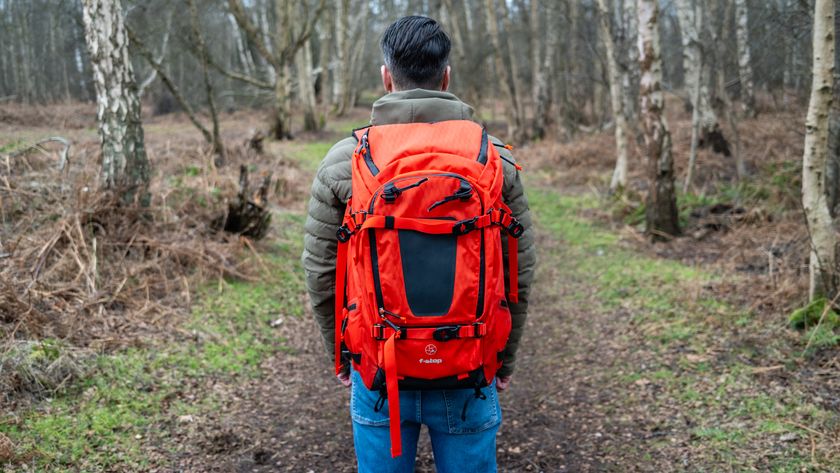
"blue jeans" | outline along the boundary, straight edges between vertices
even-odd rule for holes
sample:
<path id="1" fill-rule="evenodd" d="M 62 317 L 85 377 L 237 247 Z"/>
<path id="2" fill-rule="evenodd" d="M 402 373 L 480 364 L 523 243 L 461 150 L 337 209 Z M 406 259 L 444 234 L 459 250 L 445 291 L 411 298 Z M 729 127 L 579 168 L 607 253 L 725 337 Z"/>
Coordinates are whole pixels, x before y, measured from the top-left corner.
<path id="1" fill-rule="evenodd" d="M 400 391 L 402 455 L 396 458 L 391 458 L 390 449 L 388 406 L 387 400 L 378 412 L 373 408 L 379 398 L 379 392 L 368 390 L 357 372 L 353 371 L 350 408 L 352 418 L 354 442 L 359 473 L 409 473 L 414 471 L 418 439 L 422 423 L 428 426 L 437 473 L 484 473 L 496 471 L 496 435 L 502 420 L 501 411 L 494 382 L 481 390 L 486 399 L 476 398 L 474 389 L 465 389 L 442 391 Z"/>

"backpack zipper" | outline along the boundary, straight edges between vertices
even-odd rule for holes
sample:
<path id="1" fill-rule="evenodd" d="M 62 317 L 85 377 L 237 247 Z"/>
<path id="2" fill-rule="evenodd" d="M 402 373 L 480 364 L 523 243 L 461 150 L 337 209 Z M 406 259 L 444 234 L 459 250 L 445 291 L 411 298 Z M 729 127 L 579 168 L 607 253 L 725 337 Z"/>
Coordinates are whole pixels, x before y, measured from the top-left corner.
<path id="1" fill-rule="evenodd" d="M 455 173 L 436 173 L 432 174 L 428 174 L 420 176 L 413 176 L 405 177 L 393 180 L 385 184 L 395 184 L 404 180 L 423 178 L 427 179 L 430 177 L 448 177 L 458 179 L 464 182 L 470 183 L 465 177 Z M 384 185 L 375 191 L 371 199 L 368 211 L 369 214 L 372 214 L 377 199 L 384 190 L 385 186 Z M 479 202 L 481 206 L 482 215 L 484 211 L 483 203 L 479 197 Z M 407 187 L 400 190 L 405 190 L 410 187 Z"/>

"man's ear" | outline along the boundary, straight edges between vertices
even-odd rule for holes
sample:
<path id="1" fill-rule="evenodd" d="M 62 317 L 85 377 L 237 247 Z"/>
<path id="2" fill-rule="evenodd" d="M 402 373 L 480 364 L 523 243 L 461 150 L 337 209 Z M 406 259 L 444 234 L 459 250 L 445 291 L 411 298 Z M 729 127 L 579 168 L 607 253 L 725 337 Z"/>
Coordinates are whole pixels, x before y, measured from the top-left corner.
<path id="1" fill-rule="evenodd" d="M 445 91 L 444 92 L 448 91 L 449 86 L 450 84 L 450 80 L 451 66 L 447 65 L 444 72 L 443 79 L 441 85 L 441 91 Z"/>
<path id="2" fill-rule="evenodd" d="M 389 70 L 386 65 L 382 65 L 380 70 L 381 74 L 382 82 L 386 92 L 390 93 L 394 91 L 393 79 Z"/>

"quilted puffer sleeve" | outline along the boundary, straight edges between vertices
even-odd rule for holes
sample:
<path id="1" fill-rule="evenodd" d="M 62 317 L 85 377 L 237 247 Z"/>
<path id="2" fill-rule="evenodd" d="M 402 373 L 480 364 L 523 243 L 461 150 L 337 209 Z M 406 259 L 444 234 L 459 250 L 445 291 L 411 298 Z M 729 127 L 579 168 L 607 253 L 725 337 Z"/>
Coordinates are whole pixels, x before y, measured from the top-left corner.
<path id="1" fill-rule="evenodd" d="M 499 378 L 511 375 L 515 367 L 516 355 L 523 333 L 527 316 L 529 296 L 536 266 L 536 257 L 535 236 L 528 202 L 522 182 L 513 157 L 509 150 L 497 146 L 503 158 L 504 183 L 503 192 L 503 200 L 510 208 L 513 214 L 525 228 L 523 235 L 518 240 L 518 303 L 511 304 L 510 309 L 512 322 L 510 336 L 504 354 L 503 365 L 498 374 Z M 508 248 L 507 243 L 507 236 L 503 234 L 503 250 L 505 261 L 505 280 L 508 281 L 509 269 L 507 265 Z M 493 138 L 493 143 L 502 144 L 497 139 Z"/>
<path id="2" fill-rule="evenodd" d="M 351 193 L 351 176 L 350 159 L 356 142 L 352 137 L 333 145 L 321 163 L 312 184 L 307 217 L 305 224 L 304 247 L 302 262 L 306 276 L 306 285 L 315 319 L 319 327 L 328 352 L 331 356 L 333 351 L 335 317 L 334 312 L 335 270 L 337 247 L 336 231 L 341 224 L 347 203 Z"/>

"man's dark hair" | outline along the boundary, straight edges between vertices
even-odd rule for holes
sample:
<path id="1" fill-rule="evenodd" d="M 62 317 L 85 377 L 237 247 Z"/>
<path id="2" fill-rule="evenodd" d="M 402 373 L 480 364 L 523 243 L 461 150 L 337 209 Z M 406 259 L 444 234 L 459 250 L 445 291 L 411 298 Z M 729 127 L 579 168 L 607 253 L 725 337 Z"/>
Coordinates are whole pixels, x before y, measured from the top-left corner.
<path id="1" fill-rule="evenodd" d="M 381 39 L 380 44 L 385 63 L 391 73 L 395 87 L 399 89 L 423 88 L 428 89 L 437 89 L 441 84 L 448 61 L 451 45 L 450 39 L 436 20 L 422 16 L 406 16 L 392 23 L 385 31 Z"/>

